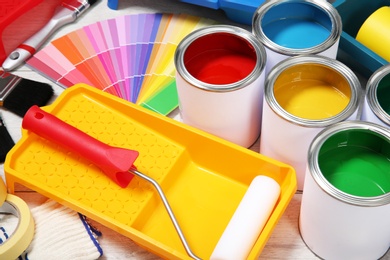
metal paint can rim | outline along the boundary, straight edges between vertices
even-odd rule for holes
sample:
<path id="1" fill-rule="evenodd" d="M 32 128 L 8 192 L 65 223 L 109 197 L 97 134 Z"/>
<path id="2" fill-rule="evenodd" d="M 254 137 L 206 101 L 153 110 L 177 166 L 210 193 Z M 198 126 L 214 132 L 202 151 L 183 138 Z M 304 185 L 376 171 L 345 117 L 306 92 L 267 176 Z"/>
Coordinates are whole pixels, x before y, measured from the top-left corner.
<path id="1" fill-rule="evenodd" d="M 186 81 L 193 86 L 206 91 L 217 92 L 228 92 L 237 90 L 249 85 L 259 77 L 264 70 L 266 62 L 266 52 L 264 47 L 260 41 L 250 32 L 242 28 L 228 25 L 215 25 L 201 28 L 192 32 L 182 39 L 182 40 L 177 47 L 174 57 L 174 61 L 177 71 L 182 77 Z M 201 37 L 218 33 L 224 33 L 233 35 L 241 38 L 251 44 L 256 53 L 256 63 L 254 68 L 251 73 L 241 80 L 233 83 L 217 85 L 204 82 L 199 80 L 190 74 L 186 68 L 184 62 L 184 55 L 188 47 L 197 39 Z"/>
<path id="2" fill-rule="evenodd" d="M 326 140 L 333 135 L 342 131 L 355 130 L 361 130 L 369 132 L 379 135 L 390 141 L 390 131 L 384 127 L 370 122 L 358 121 L 345 121 L 333 125 L 322 130 L 313 140 L 309 148 L 308 155 L 308 162 L 307 166 L 311 175 L 317 184 L 325 193 L 342 202 L 357 206 L 370 207 L 382 206 L 390 203 L 390 192 L 382 195 L 369 197 L 355 196 L 342 191 L 333 186 L 323 175 L 319 167 L 318 158 L 320 149 Z"/>
<path id="3" fill-rule="evenodd" d="M 338 61 L 324 56 L 316 55 L 300 55 L 298 56 L 290 57 L 278 63 L 269 73 L 265 81 L 264 92 L 265 100 L 271 108 L 277 115 L 294 124 L 306 127 L 324 127 L 340 121 L 348 119 L 358 108 L 362 95 L 362 91 L 359 79 L 357 77 L 350 68 Z M 275 82 L 279 75 L 286 69 L 298 65 L 302 65 L 304 64 L 315 64 L 324 66 L 340 74 L 345 78 L 351 88 L 351 97 L 349 103 L 341 112 L 334 116 L 322 119 L 307 119 L 298 117 L 289 113 L 281 107 L 274 96 L 273 89 Z"/>
<path id="4" fill-rule="evenodd" d="M 385 123 L 385 124 L 390 125 L 390 115 L 385 111 L 383 109 L 379 103 L 377 93 L 377 89 L 379 84 L 384 77 L 389 75 L 390 77 L 390 64 L 388 64 L 383 66 L 374 72 L 371 76 L 367 82 L 366 89 L 366 98 L 368 105 L 372 111 L 378 118 L 380 120 Z"/>
<path id="5" fill-rule="evenodd" d="M 340 16 L 336 8 L 331 4 L 326 1 L 306 0 L 270 0 L 265 2 L 258 7 L 253 16 L 252 21 L 253 32 L 256 37 L 268 48 L 276 52 L 284 55 L 291 56 L 306 54 L 317 54 L 322 52 L 328 49 L 337 42 L 341 35 L 342 31 L 342 21 Z M 267 37 L 263 30 L 261 25 L 263 17 L 267 12 L 269 10 L 277 5 L 285 4 L 287 3 L 304 3 L 310 5 L 323 11 L 327 14 L 330 19 L 332 26 L 329 37 L 323 42 L 317 45 L 307 48 L 290 48 L 282 46 L 277 44 Z"/>

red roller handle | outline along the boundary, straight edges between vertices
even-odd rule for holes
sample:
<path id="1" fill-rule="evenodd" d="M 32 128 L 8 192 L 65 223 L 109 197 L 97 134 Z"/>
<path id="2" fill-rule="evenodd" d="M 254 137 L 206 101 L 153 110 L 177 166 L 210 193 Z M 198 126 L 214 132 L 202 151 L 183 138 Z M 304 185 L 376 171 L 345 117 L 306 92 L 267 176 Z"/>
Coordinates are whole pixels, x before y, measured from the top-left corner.
<path id="1" fill-rule="evenodd" d="M 128 149 L 110 146 L 94 138 L 54 116 L 44 111 L 37 106 L 32 106 L 27 112 L 23 118 L 22 127 L 42 137 L 67 149 L 72 152 L 76 153 L 90 161 L 97 166 L 110 178 L 123 188 L 127 186 L 133 177 L 133 174 L 128 172 L 137 158 L 139 153 L 136 151 Z"/>

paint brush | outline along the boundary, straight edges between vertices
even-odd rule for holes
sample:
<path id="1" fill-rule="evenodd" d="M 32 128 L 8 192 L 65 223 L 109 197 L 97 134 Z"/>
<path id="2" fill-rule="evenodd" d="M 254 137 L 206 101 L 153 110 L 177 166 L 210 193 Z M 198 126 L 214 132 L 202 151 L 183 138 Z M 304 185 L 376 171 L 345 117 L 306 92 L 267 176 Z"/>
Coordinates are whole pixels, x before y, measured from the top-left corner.
<path id="1" fill-rule="evenodd" d="M 3 163 L 7 154 L 9 151 L 14 145 L 15 144 L 6 127 L 0 115 L 0 163 Z"/>
<path id="2" fill-rule="evenodd" d="M 2 67 L 4 71 L 9 71 L 13 70 L 24 63 L 27 59 L 33 55 L 40 46 L 59 28 L 65 25 L 73 22 L 92 5 L 98 1 L 96 0 L 69 0 L 63 2 L 56 10 L 53 16 L 49 22 L 40 30 L 23 43 L 7 57 L 7 59 L 3 62 Z"/>
<path id="3" fill-rule="evenodd" d="M 53 88 L 48 84 L 27 79 L 16 76 L 8 73 L 4 73 L 0 79 L 0 106 L 22 117 L 23 117 L 29 108 L 34 105 L 41 106 L 46 105 L 54 93 Z"/>

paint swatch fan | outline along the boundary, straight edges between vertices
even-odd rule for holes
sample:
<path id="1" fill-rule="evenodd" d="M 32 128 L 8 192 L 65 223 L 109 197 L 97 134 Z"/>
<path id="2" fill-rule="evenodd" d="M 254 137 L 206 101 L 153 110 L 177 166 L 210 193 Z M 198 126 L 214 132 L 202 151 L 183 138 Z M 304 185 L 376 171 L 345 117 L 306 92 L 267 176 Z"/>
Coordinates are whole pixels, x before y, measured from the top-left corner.
<path id="1" fill-rule="evenodd" d="M 175 80 L 175 69 L 173 59 L 176 47 L 183 38 L 192 31 L 214 23 L 212 20 L 183 14 L 170 14 L 147 13 L 126 15 L 98 22 L 84 27 L 54 40 L 26 62 L 28 66 L 65 88 L 70 87 L 78 83 L 84 83 L 152 110 L 165 115 L 177 107 L 178 103 Z"/>

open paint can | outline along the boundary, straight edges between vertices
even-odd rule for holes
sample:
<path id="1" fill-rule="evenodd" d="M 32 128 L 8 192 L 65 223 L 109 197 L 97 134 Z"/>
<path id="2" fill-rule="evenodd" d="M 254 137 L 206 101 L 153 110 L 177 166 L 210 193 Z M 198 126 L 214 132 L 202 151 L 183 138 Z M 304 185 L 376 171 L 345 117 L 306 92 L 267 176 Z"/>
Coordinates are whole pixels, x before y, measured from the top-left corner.
<path id="1" fill-rule="evenodd" d="M 256 141 L 260 133 L 262 102 L 264 83 L 264 69 L 266 61 L 266 55 L 264 47 L 253 34 L 241 28 L 233 26 L 220 26 L 216 25 L 202 28 L 193 32 L 185 37 L 179 44 L 175 52 L 176 80 L 179 102 L 179 106 L 182 122 L 215 135 L 242 146 L 249 147 Z"/>
<path id="2" fill-rule="evenodd" d="M 378 259 L 386 253 L 390 244 L 390 131 L 382 126 L 370 122 L 356 121 L 345 121 L 326 128 L 315 137 L 309 149 L 307 171 L 301 205 L 299 227 L 302 238 L 306 244 L 315 254 L 324 259 Z"/>
<path id="3" fill-rule="evenodd" d="M 317 55 L 302 55 L 285 59 L 274 67 L 270 72 L 265 81 L 263 115 L 260 142 L 260 153 L 288 164 L 295 168 L 297 176 L 298 190 L 303 190 L 308 148 L 313 139 L 323 128 L 338 122 L 346 120 L 357 119 L 357 113 L 362 94 L 360 83 L 355 74 L 344 64 L 334 59 Z"/>
<path id="4" fill-rule="evenodd" d="M 331 4 L 326 1 L 308 0 L 269 0 L 260 5 L 254 14 L 252 24 L 253 32 L 266 48 L 267 55 L 266 74 L 279 62 L 284 59 L 291 56 L 310 54 L 318 54 L 332 58 L 336 58 L 340 38 L 342 31 L 342 23 L 341 18 L 338 12 Z"/>
<path id="5" fill-rule="evenodd" d="M 383 66 L 373 73 L 367 83 L 366 88 L 366 93 L 362 113 L 361 119 L 365 121 L 373 122 L 384 126 L 390 128 L 390 64 Z"/>

